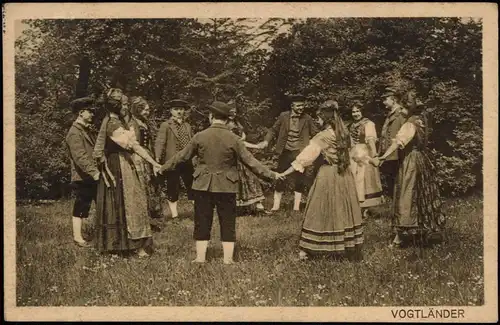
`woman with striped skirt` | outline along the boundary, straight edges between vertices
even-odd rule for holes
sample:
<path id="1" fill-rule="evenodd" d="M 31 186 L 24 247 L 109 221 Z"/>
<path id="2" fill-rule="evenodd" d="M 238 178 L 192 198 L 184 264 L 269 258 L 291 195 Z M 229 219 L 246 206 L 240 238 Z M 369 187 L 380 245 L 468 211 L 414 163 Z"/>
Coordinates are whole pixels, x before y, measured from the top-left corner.
<path id="1" fill-rule="evenodd" d="M 328 108 L 324 112 L 325 117 L 329 120 L 329 126 L 313 138 L 310 143 L 297 157 L 290 168 L 282 174 L 287 175 L 295 171 L 303 172 L 305 167 L 310 166 L 321 153 L 325 160 L 325 164 L 321 166 L 309 193 L 299 245 L 300 249 L 299 259 L 307 259 L 308 255 L 323 253 L 346 256 L 351 259 L 361 259 L 361 249 L 363 241 L 363 230 L 361 210 L 357 196 L 355 182 L 350 166 L 350 159 L 349 155 L 350 141 L 349 133 L 340 117 L 339 113 L 332 101 L 327 101 L 324 106 Z"/>

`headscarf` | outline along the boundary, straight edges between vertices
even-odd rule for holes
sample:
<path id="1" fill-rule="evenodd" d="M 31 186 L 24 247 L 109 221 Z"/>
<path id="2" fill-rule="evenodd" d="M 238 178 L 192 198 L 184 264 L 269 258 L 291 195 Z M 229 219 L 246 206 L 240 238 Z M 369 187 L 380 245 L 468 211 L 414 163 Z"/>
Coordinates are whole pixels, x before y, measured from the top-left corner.
<path id="1" fill-rule="evenodd" d="M 142 119 L 141 113 L 148 104 L 146 100 L 143 97 L 139 96 L 135 96 L 130 98 L 130 109 L 131 115 L 137 119 Z M 145 122 L 147 121 L 142 121 Z"/>
<path id="2" fill-rule="evenodd" d="M 138 139 L 140 132 L 139 127 L 146 127 L 150 134 L 156 133 L 157 129 L 151 119 L 145 119 L 141 114 L 144 109 L 148 104 L 145 98 L 141 96 L 135 96 L 130 98 L 130 111 L 132 118 L 133 123 L 137 124 L 139 128 L 138 127 L 135 131 Z"/>

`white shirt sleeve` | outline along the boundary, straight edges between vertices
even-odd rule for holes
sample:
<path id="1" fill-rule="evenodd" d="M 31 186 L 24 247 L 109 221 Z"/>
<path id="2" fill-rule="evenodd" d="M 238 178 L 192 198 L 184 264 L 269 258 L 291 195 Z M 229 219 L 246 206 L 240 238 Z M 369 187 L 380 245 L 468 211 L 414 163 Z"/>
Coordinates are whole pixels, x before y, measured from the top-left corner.
<path id="1" fill-rule="evenodd" d="M 404 148 L 413 138 L 415 136 L 416 130 L 415 126 L 411 123 L 406 121 L 396 135 L 396 142 L 400 148 Z"/>
<path id="2" fill-rule="evenodd" d="M 122 127 L 121 127 L 112 132 L 111 139 L 113 141 L 117 144 L 123 148 L 127 150 L 131 150 L 134 146 L 138 144 L 135 134 L 134 129 L 127 130 Z"/>
<path id="3" fill-rule="evenodd" d="M 371 140 L 376 140 L 377 138 L 376 130 L 375 125 L 373 122 L 370 121 L 365 124 L 365 139 L 366 141 Z"/>
<path id="4" fill-rule="evenodd" d="M 292 167 L 297 171 L 303 173 L 305 168 L 306 167 L 311 165 L 319 156 L 321 152 L 321 148 L 319 144 L 318 144 L 313 140 L 311 140 L 308 146 L 302 150 L 300 154 L 296 158 L 294 162 L 292 162 Z"/>

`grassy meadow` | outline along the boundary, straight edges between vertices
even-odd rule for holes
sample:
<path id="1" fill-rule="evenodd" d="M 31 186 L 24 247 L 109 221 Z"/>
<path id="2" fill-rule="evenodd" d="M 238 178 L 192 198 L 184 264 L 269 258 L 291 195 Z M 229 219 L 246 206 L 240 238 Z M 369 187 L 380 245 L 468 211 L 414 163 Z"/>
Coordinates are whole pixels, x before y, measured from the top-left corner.
<path id="1" fill-rule="evenodd" d="M 159 225 L 164 229 L 154 233 L 154 254 L 145 259 L 98 254 L 95 250 L 79 248 L 73 244 L 71 233 L 71 200 L 39 205 L 21 205 L 17 207 L 17 306 L 349 306 L 482 305 L 484 301 L 483 274 L 483 199 L 477 196 L 465 199 L 446 200 L 445 211 L 448 216 L 446 236 L 444 243 L 422 251 L 418 248 L 389 249 L 391 234 L 387 207 L 379 209 L 377 215 L 366 220 L 365 233 L 364 260 L 360 262 L 338 261 L 323 258 L 304 262 L 297 260 L 302 214 L 288 211 L 269 216 L 242 216 L 237 219 L 237 247 L 235 253 L 237 264 L 228 266 L 222 265 L 222 249 L 219 238 L 218 222 L 215 220 L 205 266 L 190 263 L 195 255 L 193 238 L 192 204 L 184 199 L 180 203 L 181 220 L 173 221 L 169 219 Z M 93 213 L 84 227 L 87 238 L 92 237 Z M 284 207 L 291 210 L 291 202 L 284 201 Z M 268 198 L 266 206 L 270 207 L 272 198 Z"/>

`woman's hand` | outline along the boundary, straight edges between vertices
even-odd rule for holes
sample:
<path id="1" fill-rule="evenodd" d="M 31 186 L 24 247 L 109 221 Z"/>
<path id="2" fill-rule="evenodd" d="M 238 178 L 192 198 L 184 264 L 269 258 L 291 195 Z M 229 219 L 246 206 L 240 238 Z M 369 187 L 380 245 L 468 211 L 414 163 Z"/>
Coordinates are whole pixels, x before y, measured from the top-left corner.
<path id="1" fill-rule="evenodd" d="M 263 141 L 257 144 L 257 146 L 258 149 L 263 149 L 267 148 L 268 144 L 268 142 L 267 141 Z"/>
<path id="2" fill-rule="evenodd" d="M 158 164 L 160 163 L 156 163 L 154 164 L 153 165 L 153 173 L 156 177 L 159 173 L 160 175 L 160 170 L 162 166 L 163 165 Z"/>
<path id="3" fill-rule="evenodd" d="M 274 172 L 274 176 L 275 180 L 279 180 L 282 181 L 286 178 L 286 177 L 287 176 L 282 173 L 280 173 Z"/>
<path id="4" fill-rule="evenodd" d="M 374 157 L 374 158 L 369 159 L 369 163 L 375 167 L 378 167 L 380 165 L 380 161 L 378 157 Z"/>
<path id="5" fill-rule="evenodd" d="M 385 160 L 385 158 L 381 157 L 374 157 L 369 160 L 370 164 L 371 164 L 376 167 L 380 167 L 383 163 Z"/>

